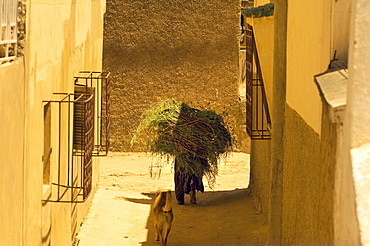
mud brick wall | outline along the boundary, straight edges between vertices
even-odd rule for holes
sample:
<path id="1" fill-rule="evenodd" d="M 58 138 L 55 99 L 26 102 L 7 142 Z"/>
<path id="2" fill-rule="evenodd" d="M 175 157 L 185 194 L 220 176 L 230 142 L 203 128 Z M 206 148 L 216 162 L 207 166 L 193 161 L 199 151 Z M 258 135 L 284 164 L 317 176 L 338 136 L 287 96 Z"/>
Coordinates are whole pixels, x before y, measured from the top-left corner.
<path id="1" fill-rule="evenodd" d="M 225 119 L 235 133 L 237 146 L 235 150 L 247 151 L 248 140 L 245 130 L 243 109 L 238 99 L 239 73 L 239 46 L 240 0 L 233 0 L 201 1 L 175 0 L 167 1 L 107 0 L 107 11 L 105 16 L 104 39 L 103 70 L 112 72 L 113 85 L 111 99 L 111 151 L 139 151 L 144 150 L 139 146 L 130 147 L 130 141 L 139 123 L 141 113 L 155 103 L 170 98 L 185 102 L 194 107 L 203 107 L 214 110 L 218 113 L 227 112 Z"/>

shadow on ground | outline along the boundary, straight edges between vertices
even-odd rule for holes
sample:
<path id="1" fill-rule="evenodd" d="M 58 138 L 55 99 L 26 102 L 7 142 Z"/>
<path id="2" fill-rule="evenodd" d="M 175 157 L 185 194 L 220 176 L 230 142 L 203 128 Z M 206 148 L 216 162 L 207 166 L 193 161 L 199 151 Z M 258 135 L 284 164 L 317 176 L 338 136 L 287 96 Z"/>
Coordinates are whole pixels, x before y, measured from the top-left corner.
<path id="1" fill-rule="evenodd" d="M 187 199 L 185 205 L 178 205 L 173 197 L 172 203 L 174 214 L 174 219 L 168 241 L 168 246 L 174 245 L 179 246 L 219 246 L 223 245 L 228 246 L 239 245 L 265 245 L 267 238 L 267 229 L 263 222 L 262 215 L 255 213 L 249 193 L 248 189 L 237 189 L 230 191 L 213 191 L 197 194 L 198 204 L 194 205 L 190 205 Z M 155 239 L 155 235 L 152 214 L 150 214 L 147 221 L 147 228 L 148 230 L 147 241 L 139 243 L 146 246 L 161 245 L 153 239 Z M 146 199 L 124 198 L 125 200 L 136 203 L 148 204 L 149 200 L 153 205 L 154 199 L 154 193 L 141 193 L 147 196 L 152 200 Z"/>
<path id="2" fill-rule="evenodd" d="M 153 219 L 150 212 L 154 197 L 154 192 L 160 189 L 174 189 L 172 165 L 163 165 L 160 179 L 151 177 L 148 167 L 152 164 L 157 162 L 150 156 L 144 153 L 113 153 L 108 157 L 100 161 L 100 175 L 99 188 L 95 194 L 88 214 L 77 237 L 80 246 L 135 246 L 139 245 L 156 246 L 161 244 L 154 241 L 155 237 Z M 189 196 L 186 196 L 185 205 L 178 206 L 173 194 L 172 198 L 174 215 L 173 227 L 168 239 L 168 246 L 224 246 L 264 245 L 267 238 L 267 228 L 262 215 L 256 213 L 247 189 L 249 182 L 249 155 L 244 153 L 232 153 L 225 162 L 219 164 L 219 175 L 213 191 L 206 186 L 206 192 L 197 194 L 197 205 L 189 205 Z"/>

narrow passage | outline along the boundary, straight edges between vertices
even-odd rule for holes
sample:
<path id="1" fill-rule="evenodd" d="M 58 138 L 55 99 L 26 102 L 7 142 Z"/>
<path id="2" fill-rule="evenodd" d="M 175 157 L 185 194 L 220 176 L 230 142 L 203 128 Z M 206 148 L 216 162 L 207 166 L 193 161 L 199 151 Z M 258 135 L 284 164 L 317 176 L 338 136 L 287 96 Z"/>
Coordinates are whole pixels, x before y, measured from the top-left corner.
<path id="1" fill-rule="evenodd" d="M 100 162 L 100 181 L 98 190 L 94 197 L 89 213 L 77 237 L 77 246 L 110 246 L 119 245 L 123 246 L 140 245 L 152 246 L 161 245 L 153 239 L 155 238 L 152 216 L 150 212 L 154 196 L 154 192 L 159 189 L 174 189 L 173 173 L 170 164 L 162 166 L 160 177 L 150 177 L 150 164 L 156 165 L 157 161 L 153 160 L 151 156 L 144 153 L 111 153 L 108 157 L 102 158 Z M 185 196 L 185 205 L 178 206 L 173 196 L 172 202 L 174 214 L 174 219 L 167 246 L 220 246 L 265 245 L 267 238 L 267 227 L 263 220 L 261 215 L 255 212 L 247 189 L 249 181 L 249 155 L 242 153 L 231 153 L 228 158 L 219 165 L 219 174 L 216 185 L 211 189 L 207 185 L 204 193 L 197 193 L 197 205 L 189 205 L 189 196 Z M 158 173 L 159 169 L 154 168 L 155 173 Z"/>

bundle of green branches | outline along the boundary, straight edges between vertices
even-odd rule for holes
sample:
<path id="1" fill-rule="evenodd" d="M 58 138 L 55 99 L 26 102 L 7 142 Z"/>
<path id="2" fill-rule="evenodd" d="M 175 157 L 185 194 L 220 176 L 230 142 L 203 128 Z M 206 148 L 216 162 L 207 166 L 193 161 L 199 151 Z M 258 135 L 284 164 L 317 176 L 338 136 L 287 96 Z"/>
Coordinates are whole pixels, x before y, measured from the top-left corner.
<path id="1" fill-rule="evenodd" d="M 210 185 L 212 185 L 218 172 L 218 160 L 226 155 L 231 148 L 232 144 L 232 137 L 226 126 L 222 117 L 213 111 L 209 110 L 201 110 L 193 108 L 182 102 L 178 102 L 172 99 L 168 99 L 145 111 L 142 115 L 142 120 L 132 141 L 134 141 L 142 135 L 146 135 L 147 141 L 146 145 L 149 151 L 155 154 L 163 156 L 175 156 L 177 163 L 186 173 L 195 174 L 201 178 L 204 174 L 208 179 Z M 206 160 L 207 162 L 201 160 Z"/>

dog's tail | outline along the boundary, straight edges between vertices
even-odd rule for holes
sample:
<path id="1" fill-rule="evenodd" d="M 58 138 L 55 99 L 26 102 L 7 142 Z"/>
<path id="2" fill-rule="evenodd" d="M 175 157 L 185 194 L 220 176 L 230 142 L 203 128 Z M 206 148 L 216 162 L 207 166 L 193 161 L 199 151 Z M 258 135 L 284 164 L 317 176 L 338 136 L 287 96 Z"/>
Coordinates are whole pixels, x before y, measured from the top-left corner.
<path id="1" fill-rule="evenodd" d="M 163 211 L 166 211 L 167 212 L 172 210 L 171 199 L 171 190 L 168 190 L 166 194 L 166 202 L 164 208 L 163 206 Z"/>

